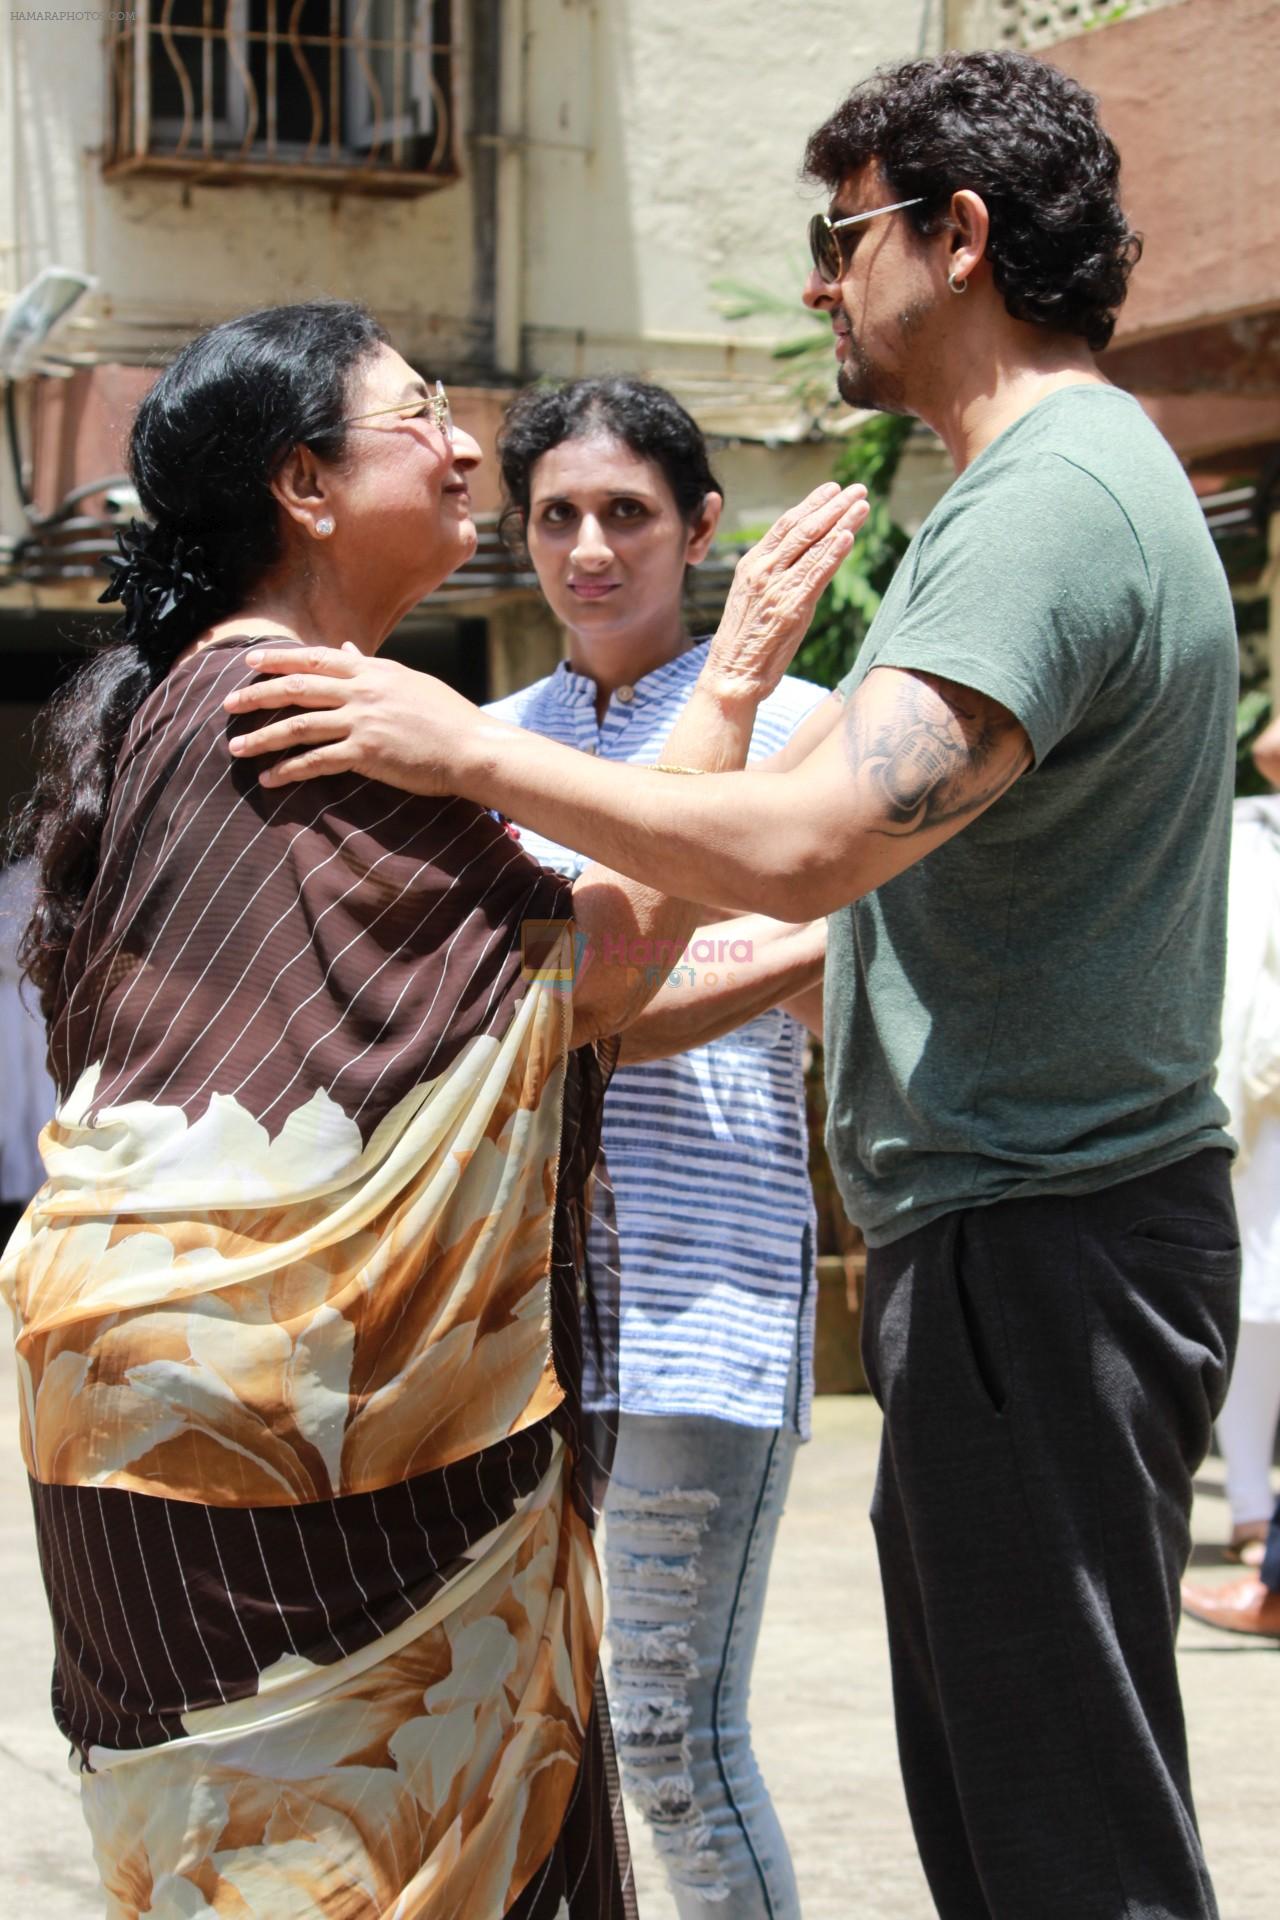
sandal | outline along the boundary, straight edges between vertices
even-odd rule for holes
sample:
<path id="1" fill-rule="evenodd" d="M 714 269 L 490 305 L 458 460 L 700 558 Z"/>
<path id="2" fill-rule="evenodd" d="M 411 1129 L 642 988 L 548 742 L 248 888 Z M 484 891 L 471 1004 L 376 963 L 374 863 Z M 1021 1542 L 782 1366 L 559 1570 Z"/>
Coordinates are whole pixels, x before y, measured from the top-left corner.
<path id="1" fill-rule="evenodd" d="M 1267 1525 L 1255 1523 L 1234 1529 L 1231 1538 L 1222 1548 L 1222 1558 L 1227 1562 L 1254 1569 L 1261 1567 L 1265 1556 L 1267 1540 Z"/>

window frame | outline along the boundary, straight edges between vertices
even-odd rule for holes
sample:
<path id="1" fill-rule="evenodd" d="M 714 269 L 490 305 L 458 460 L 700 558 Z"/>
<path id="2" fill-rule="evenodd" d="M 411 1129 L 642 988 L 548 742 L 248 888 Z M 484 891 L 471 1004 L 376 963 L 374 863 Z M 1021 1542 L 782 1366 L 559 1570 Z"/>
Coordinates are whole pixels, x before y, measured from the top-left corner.
<path id="1" fill-rule="evenodd" d="M 461 61 L 459 0 L 328 0 L 330 29 L 323 33 L 294 32 L 300 17 L 300 0 L 264 0 L 266 26 L 252 26 L 251 0 L 202 0 L 203 26 L 171 21 L 173 0 L 140 0 L 132 13 L 110 16 L 107 39 L 109 92 L 104 172 L 108 178 L 149 174 L 236 184 L 273 179 L 329 189 L 405 195 L 424 193 L 451 183 L 460 176 L 457 100 Z M 310 141 L 276 136 L 283 51 L 296 57 L 317 43 L 329 49 L 329 84 L 323 94 L 306 82 L 317 119 Z M 151 65 L 171 34 L 167 58 L 179 60 L 172 43 L 201 35 L 215 62 L 224 62 L 224 112 L 216 119 L 209 108 L 214 89 L 213 65 L 205 59 L 199 88 L 193 90 L 187 61 L 181 60 L 184 118 L 156 114 Z M 268 86 L 260 91 L 249 73 L 251 41 L 268 40 Z M 369 80 L 377 87 L 378 65 L 391 64 L 392 114 L 380 116 Z M 258 101 L 260 118 L 251 122 L 250 94 Z"/>

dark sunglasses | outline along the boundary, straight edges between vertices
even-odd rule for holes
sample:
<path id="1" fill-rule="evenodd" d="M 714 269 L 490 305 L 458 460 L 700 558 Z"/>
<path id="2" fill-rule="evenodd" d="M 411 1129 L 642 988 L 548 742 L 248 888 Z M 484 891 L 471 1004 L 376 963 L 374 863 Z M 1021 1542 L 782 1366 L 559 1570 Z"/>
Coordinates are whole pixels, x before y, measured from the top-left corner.
<path id="1" fill-rule="evenodd" d="M 839 230 L 922 203 L 923 195 L 834 221 L 825 213 L 815 214 L 809 224 L 808 235 L 813 264 L 821 280 L 828 285 L 836 284 L 843 276 L 846 266 L 844 250 L 837 236 Z"/>

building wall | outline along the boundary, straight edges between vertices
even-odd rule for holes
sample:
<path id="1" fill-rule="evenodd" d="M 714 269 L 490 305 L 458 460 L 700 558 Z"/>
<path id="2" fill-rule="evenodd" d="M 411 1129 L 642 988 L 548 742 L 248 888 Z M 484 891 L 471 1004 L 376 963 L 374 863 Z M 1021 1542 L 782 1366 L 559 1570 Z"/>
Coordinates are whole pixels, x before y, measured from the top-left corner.
<path id="1" fill-rule="evenodd" d="M 581 44 L 591 48 L 591 69 L 562 70 L 555 34 L 531 40 L 526 287 L 532 363 L 567 372 L 619 357 L 740 376 L 745 339 L 777 333 L 779 323 L 728 330 L 718 310 L 714 282 L 731 277 L 797 296 L 806 258 L 804 223 L 821 196 L 798 183 L 797 172 L 807 134 L 852 84 L 881 62 L 914 51 L 918 5 L 885 6 L 860 0 L 836 10 L 818 0 L 792 0 L 781 17 L 775 8 L 726 5 L 722 0 L 611 0 L 604 7 L 560 9 L 595 19 Z M 573 154 L 542 145 L 563 122 L 585 134 L 589 150 Z"/>
<path id="2" fill-rule="evenodd" d="M 947 0 L 947 30 L 954 45 L 1030 45 L 1099 97 L 1104 123 L 1120 149 L 1125 210 L 1144 237 L 1144 254 L 1117 326 L 1117 346 L 1262 312 L 1276 305 L 1277 208 L 1280 204 L 1280 145 L 1275 136 L 1275 71 L 1280 12 L 1275 0 L 1129 0 L 1125 6 L 1086 4 L 1086 0 Z"/>
<path id="3" fill-rule="evenodd" d="M 630 370 L 670 385 L 722 444 L 715 455 L 727 492 L 726 530 L 756 528 L 828 475 L 832 456 L 769 347 L 808 325 L 799 307 L 807 217 L 822 197 L 797 179 L 806 133 L 872 68 L 939 39 L 942 10 L 921 0 L 885 7 L 880 0 L 790 0 L 786 9 L 704 0 L 459 0 L 461 180 L 409 200 L 275 184 L 199 185 L 168 179 L 103 177 L 107 60 L 98 20 L 20 21 L 1 13 L 0 302 L 53 261 L 97 275 L 98 284 L 53 340 L 57 351 L 85 365 L 156 366 L 198 329 L 251 306 L 328 294 L 366 299 L 406 353 L 427 372 L 462 384 L 457 417 L 490 445 L 500 408 L 483 393 L 534 376 Z M 715 283 L 728 278 L 795 301 L 795 313 L 731 325 L 722 315 Z M 118 441 L 127 427 L 129 379 L 113 378 L 108 415 Z M 11 532 L 17 507 L 7 472 L 0 474 L 0 517 Z M 114 467 L 121 457 L 96 428 L 95 457 Z M 60 604 L 92 600 L 91 583 L 67 587 Z"/>
<path id="4" fill-rule="evenodd" d="M 806 437 L 807 414 L 792 392 L 793 376 L 767 350 L 774 341 L 806 330 L 798 296 L 807 266 L 806 223 L 823 196 L 799 181 L 805 137 L 854 83 L 880 64 L 915 53 L 921 24 L 937 16 L 919 0 L 891 7 L 859 0 L 836 11 L 816 0 L 793 0 L 781 34 L 777 9 L 680 0 L 613 0 L 598 9 L 577 7 L 582 61 L 562 68 L 553 35 L 530 45 L 523 333 L 528 364 L 539 372 L 573 377 L 616 369 L 639 372 L 674 389 L 708 431 L 730 440 L 716 458 L 726 489 L 725 531 L 754 528 L 828 475 L 829 448 Z M 796 302 L 796 321 L 778 317 L 728 324 L 722 314 L 719 284 L 731 280 Z M 584 151 L 562 151 L 551 144 L 560 128 L 581 136 Z"/>
<path id="5" fill-rule="evenodd" d="M 412 357 L 447 368 L 490 360 L 499 374 L 567 372 L 608 362 L 739 381 L 776 372 L 744 343 L 779 327 L 728 329 L 717 310 L 713 280 L 728 275 L 790 292 L 799 286 L 805 220 L 815 197 L 795 180 L 805 135 L 848 86 L 879 62 L 913 50 L 919 6 L 852 0 L 834 19 L 828 0 L 790 0 L 781 37 L 776 9 L 705 0 L 500 0 L 498 37 L 508 66 L 497 114 L 502 162 L 517 179 L 511 228 L 497 237 L 517 314 L 517 359 L 493 353 L 484 314 L 487 233 L 478 203 L 491 136 L 477 145 L 465 50 L 459 102 L 463 128 L 461 181 L 404 201 L 268 184 L 189 185 L 173 180 L 102 177 L 106 60 L 98 20 L 0 21 L 8 99 L 0 229 L 9 235 L 0 270 L 0 295 L 10 295 L 53 259 L 100 276 L 98 290 L 69 324 L 62 343 L 105 360 L 148 358 L 207 323 L 253 305 L 326 293 L 368 298 Z M 473 43 L 479 10 L 474 2 L 457 9 Z"/>
<path id="6" fill-rule="evenodd" d="M 472 298 L 472 180 L 467 170 L 459 183 L 406 201 L 275 185 L 200 186 L 167 179 L 105 179 L 102 168 L 106 104 L 106 58 L 101 25 L 86 8 L 84 18 L 67 21 L 0 21 L 8 40 L 9 206 L 0 210 L 0 226 L 12 237 L 4 258 L 4 292 L 10 294 L 54 261 L 97 275 L 100 286 L 67 326 L 59 344 L 107 360 L 148 359 L 171 350 L 201 327 L 257 305 L 329 294 L 367 298 L 414 354 L 436 349 L 453 361 L 469 354 Z"/>
<path id="7" fill-rule="evenodd" d="M 1048 56 L 1101 99 L 1105 123 L 1120 149 L 1126 210 L 1144 237 L 1144 253 L 1117 329 L 1117 345 L 1256 314 L 1276 307 L 1278 295 L 1276 248 L 1280 233 L 1280 144 L 1275 135 L 1275 82 L 1280 12 L 1275 0 L 1183 0 L 1155 14 L 1123 19 L 1101 31 L 1057 43 Z"/>

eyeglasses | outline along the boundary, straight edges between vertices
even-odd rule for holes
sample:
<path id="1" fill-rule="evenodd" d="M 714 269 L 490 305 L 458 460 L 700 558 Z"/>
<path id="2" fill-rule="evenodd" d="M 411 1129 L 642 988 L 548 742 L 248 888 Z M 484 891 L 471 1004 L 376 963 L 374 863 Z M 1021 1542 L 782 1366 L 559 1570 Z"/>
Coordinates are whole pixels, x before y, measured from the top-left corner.
<path id="1" fill-rule="evenodd" d="M 809 223 L 808 236 L 814 266 L 823 284 L 832 285 L 841 279 L 846 268 L 845 251 L 836 236 L 838 230 L 857 225 L 880 216 L 922 203 L 923 195 L 907 200 L 833 221 L 824 213 L 815 214 Z"/>
<path id="2" fill-rule="evenodd" d="M 453 438 L 453 422 L 450 404 L 442 382 L 437 380 L 434 393 L 421 399 L 402 402 L 394 406 L 377 409 L 342 421 L 342 426 L 358 426 L 382 417 L 397 415 L 401 423 L 427 418 L 441 431 L 447 441 L 451 443 Z"/>

